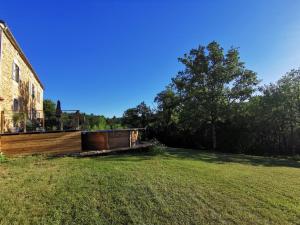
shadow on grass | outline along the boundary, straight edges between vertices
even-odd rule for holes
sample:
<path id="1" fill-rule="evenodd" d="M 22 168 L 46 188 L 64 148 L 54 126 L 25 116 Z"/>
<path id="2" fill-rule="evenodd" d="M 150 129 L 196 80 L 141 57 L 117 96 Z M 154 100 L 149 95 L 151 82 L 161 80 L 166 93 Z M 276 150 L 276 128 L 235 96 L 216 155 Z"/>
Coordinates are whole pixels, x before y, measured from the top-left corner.
<path id="1" fill-rule="evenodd" d="M 89 158 L 97 160 L 106 161 L 124 161 L 122 162 L 128 161 L 132 162 L 137 161 L 135 162 L 146 160 L 150 160 L 154 157 L 158 155 L 152 152 L 148 149 L 137 149 L 133 150 L 129 150 L 116 152 L 107 153 L 104 153 L 100 155 L 91 156 L 83 157 L 85 158 Z"/>
<path id="2" fill-rule="evenodd" d="M 288 159 L 280 158 L 269 157 L 255 156 L 239 154 L 232 154 L 216 153 L 199 150 L 190 149 L 172 148 L 167 148 L 164 154 L 156 154 L 148 150 L 132 150 L 110 154 L 94 157 L 90 157 L 97 159 L 105 161 L 129 161 L 133 162 L 135 161 L 150 160 L 154 158 L 152 157 L 158 156 L 163 159 L 167 160 L 172 158 L 179 159 L 197 160 L 211 163 L 216 163 L 220 164 L 229 163 L 238 163 L 242 164 L 258 166 L 277 167 L 289 167 L 300 168 L 300 162 Z"/>
<path id="3" fill-rule="evenodd" d="M 289 167 L 300 168 L 300 162 L 289 159 L 271 157 L 255 156 L 239 154 L 231 154 L 217 153 L 198 150 L 188 149 L 168 148 L 168 154 L 173 157 L 187 159 L 199 160 L 211 163 L 217 163 L 221 164 L 226 163 L 236 163 L 252 165 L 257 166 L 280 167 Z"/>
<path id="4" fill-rule="evenodd" d="M 256 166 L 277 167 L 287 167 L 300 168 L 300 161 L 290 160 L 292 159 L 270 157 L 256 156 L 247 155 L 239 154 L 227 154 L 223 153 L 211 152 L 200 150 L 192 149 L 172 148 L 168 148 L 162 153 L 158 154 L 148 149 L 141 149 L 129 150 L 118 152 L 106 153 L 101 155 L 93 156 L 87 156 L 83 158 L 87 158 L 101 161 L 124 162 L 137 162 L 141 161 L 154 159 L 154 157 L 158 157 L 163 160 L 178 159 L 197 160 L 210 163 L 224 164 L 227 163 L 236 163 Z M 63 156 L 51 156 L 46 158 L 49 160 L 54 159 L 62 157 Z M 74 157 L 78 159 L 82 159 L 82 157 Z"/>
<path id="5" fill-rule="evenodd" d="M 136 149 L 132 150 L 128 149 L 130 150 L 125 150 L 121 151 L 104 153 L 92 155 L 83 156 L 79 156 L 79 154 L 64 154 L 48 155 L 44 157 L 48 160 L 54 160 L 65 157 L 71 157 L 75 159 L 84 159 L 82 158 L 91 159 L 105 161 L 135 161 L 148 160 L 152 159 L 152 157 L 156 155 L 148 149 Z"/>

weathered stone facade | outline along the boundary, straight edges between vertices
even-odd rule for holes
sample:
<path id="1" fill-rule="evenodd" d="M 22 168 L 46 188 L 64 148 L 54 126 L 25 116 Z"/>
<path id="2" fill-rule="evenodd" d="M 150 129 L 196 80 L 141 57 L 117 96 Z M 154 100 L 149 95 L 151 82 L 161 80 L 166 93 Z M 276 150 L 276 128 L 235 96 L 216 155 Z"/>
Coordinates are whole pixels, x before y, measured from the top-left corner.
<path id="1" fill-rule="evenodd" d="M 13 114 L 22 113 L 30 119 L 34 114 L 34 117 L 41 118 L 43 117 L 43 96 L 44 88 L 38 77 L 8 28 L 4 23 L 0 21 L 0 99 L 0 111 L 4 112 L 4 118 L 1 119 L 4 123 L 2 128 L 5 131 L 9 130 L 13 125 Z"/>

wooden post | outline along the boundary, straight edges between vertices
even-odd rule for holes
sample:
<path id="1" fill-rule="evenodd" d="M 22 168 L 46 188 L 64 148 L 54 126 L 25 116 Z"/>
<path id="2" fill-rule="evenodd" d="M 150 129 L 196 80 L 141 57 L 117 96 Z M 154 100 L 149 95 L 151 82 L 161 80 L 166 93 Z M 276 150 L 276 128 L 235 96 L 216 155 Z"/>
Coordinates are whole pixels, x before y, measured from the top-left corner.
<path id="1" fill-rule="evenodd" d="M 109 150 L 110 149 L 109 142 L 109 137 L 108 132 L 105 132 L 106 145 L 106 149 Z"/>
<path id="2" fill-rule="evenodd" d="M 3 133 L 4 131 L 4 111 L 2 111 L 2 101 L 4 101 L 4 97 L 3 99 L 0 95 L 0 104 L 1 102 L 0 107 L 0 133 Z"/>
<path id="3" fill-rule="evenodd" d="M 24 117 L 24 133 L 28 132 L 27 131 L 27 126 L 26 128 L 27 121 L 27 117 L 26 113 L 23 113 Z"/>
<path id="4" fill-rule="evenodd" d="M 129 146 L 131 149 L 132 145 L 132 132 L 133 131 L 129 130 Z"/>
<path id="5" fill-rule="evenodd" d="M 141 134 L 139 130 L 136 130 L 135 137 L 135 145 L 140 144 L 141 140 L 141 135 L 139 134 Z"/>
<path id="6" fill-rule="evenodd" d="M 4 131 L 4 111 L 1 111 L 0 116 L 0 133 L 3 133 Z"/>
<path id="7" fill-rule="evenodd" d="M 43 112 L 42 119 L 42 124 L 44 132 L 45 130 L 45 119 L 44 110 Z"/>
<path id="8" fill-rule="evenodd" d="M 76 116 L 76 125 L 77 125 L 76 129 L 79 130 L 80 130 L 80 113 L 78 109 L 75 114 Z"/>

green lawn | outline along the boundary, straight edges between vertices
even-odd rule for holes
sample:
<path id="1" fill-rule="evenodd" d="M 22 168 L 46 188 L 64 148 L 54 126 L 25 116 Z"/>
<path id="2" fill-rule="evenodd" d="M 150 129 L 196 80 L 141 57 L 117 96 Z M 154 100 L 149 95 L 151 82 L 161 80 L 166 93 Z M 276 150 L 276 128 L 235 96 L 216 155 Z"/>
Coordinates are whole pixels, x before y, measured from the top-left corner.
<path id="1" fill-rule="evenodd" d="M 174 149 L 168 149 L 165 154 L 155 155 L 143 152 L 86 158 L 74 158 L 70 157 L 54 158 L 48 158 L 40 156 L 10 159 L 6 162 L 0 164 L 0 224 L 125 224 L 258 224 L 274 224 L 279 225 L 300 224 L 300 162 L 259 157 L 236 155 L 213 154 L 194 150 Z"/>

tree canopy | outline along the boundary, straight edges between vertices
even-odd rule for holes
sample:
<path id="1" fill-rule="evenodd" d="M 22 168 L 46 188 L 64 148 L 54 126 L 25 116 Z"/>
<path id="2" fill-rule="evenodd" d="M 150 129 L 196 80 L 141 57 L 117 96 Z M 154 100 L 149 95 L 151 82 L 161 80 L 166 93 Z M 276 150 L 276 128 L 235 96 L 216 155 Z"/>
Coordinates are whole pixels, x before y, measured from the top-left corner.
<path id="1" fill-rule="evenodd" d="M 150 137 L 155 138 L 167 145 L 177 147 L 191 147 L 252 154 L 300 154 L 300 69 L 290 71 L 275 83 L 259 86 L 259 80 L 256 73 L 246 68 L 245 63 L 241 61 L 238 48 L 231 48 L 226 51 L 216 42 L 211 42 L 210 44 L 193 49 L 178 60 L 185 67 L 176 74 L 169 85 L 155 97 L 156 108 L 143 119 L 137 107 L 126 110 L 123 117 L 123 124 L 130 127 L 148 127 Z M 151 109 L 143 104 L 144 109 Z"/>
<path id="2" fill-rule="evenodd" d="M 211 128 L 211 138 L 212 148 L 216 149 L 217 142 L 216 133 L 216 127 L 218 123 L 224 121 L 231 111 L 231 106 L 238 102 L 243 102 L 249 99 L 256 89 L 255 88 L 258 83 L 257 74 L 250 70 L 246 69 L 244 63 L 240 61 L 239 53 L 237 48 L 231 48 L 225 54 L 222 47 L 216 42 L 212 42 L 206 46 L 200 46 L 196 49 L 192 49 L 189 53 L 178 59 L 184 65 L 185 69 L 179 72 L 176 77 L 172 79 L 172 86 L 175 87 L 176 94 L 180 99 L 181 108 L 180 110 L 184 116 L 184 121 L 188 123 L 189 127 L 197 130 L 203 123 L 210 124 Z"/>

